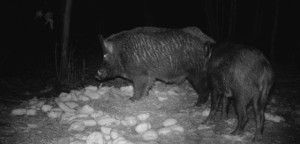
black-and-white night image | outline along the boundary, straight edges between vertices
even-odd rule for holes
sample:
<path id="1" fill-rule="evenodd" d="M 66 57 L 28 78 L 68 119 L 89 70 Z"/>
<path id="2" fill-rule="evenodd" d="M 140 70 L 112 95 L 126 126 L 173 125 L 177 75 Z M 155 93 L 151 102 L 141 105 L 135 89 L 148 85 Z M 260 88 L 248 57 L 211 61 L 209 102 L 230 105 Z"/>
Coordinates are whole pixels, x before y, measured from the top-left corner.
<path id="1" fill-rule="evenodd" d="M 133 1 L 86 0 L 16 0 L 3 2 L 4 11 L 2 19 L 2 38 L 4 38 L 0 54 L 0 144 L 7 144 L 253 144 L 298 144 L 300 140 L 300 43 L 299 39 L 300 27 L 299 15 L 300 11 L 297 1 L 228 0 L 168 1 L 143 0 Z"/>

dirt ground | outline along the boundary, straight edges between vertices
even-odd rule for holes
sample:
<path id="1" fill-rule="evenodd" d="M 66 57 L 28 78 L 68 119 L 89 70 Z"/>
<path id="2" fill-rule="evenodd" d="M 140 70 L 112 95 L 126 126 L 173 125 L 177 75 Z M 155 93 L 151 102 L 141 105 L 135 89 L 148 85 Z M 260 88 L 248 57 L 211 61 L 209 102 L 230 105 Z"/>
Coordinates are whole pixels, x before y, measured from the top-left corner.
<path id="1" fill-rule="evenodd" d="M 207 144 L 211 144 L 218 143 L 222 144 L 241 143 L 247 144 L 252 142 L 253 135 L 255 131 L 255 123 L 252 108 L 249 108 L 249 121 L 244 131 L 244 134 L 240 136 L 233 136 L 228 134 L 236 127 L 236 116 L 234 111 L 231 107 L 229 114 L 229 119 L 225 121 L 221 120 L 212 125 L 201 125 L 201 122 L 206 118 L 202 113 L 210 106 L 209 102 L 200 107 L 195 107 L 194 104 L 197 99 L 197 95 L 187 82 L 180 85 L 167 85 L 161 82 L 157 82 L 150 91 L 148 96 L 139 101 L 133 103 L 127 99 L 130 97 L 120 94 L 112 93 L 104 100 L 91 101 L 87 103 L 96 109 L 120 117 L 135 115 L 146 112 L 151 114 L 149 121 L 152 125 L 152 129 L 159 129 L 163 120 L 167 118 L 175 118 L 184 129 L 184 133 L 175 133 L 170 135 L 157 137 L 158 139 L 148 142 L 141 139 L 131 128 L 121 127 L 114 127 L 123 131 L 126 138 L 132 142 L 136 143 L 167 144 L 196 144 L 200 143 Z M 61 139 L 75 134 L 67 130 L 69 125 L 60 124 L 58 119 L 49 119 L 46 114 L 40 113 L 34 116 L 13 116 L 11 113 L 12 109 L 18 108 L 26 105 L 27 100 L 36 97 L 51 102 L 62 90 L 56 90 L 55 87 L 48 84 L 43 80 L 32 80 L 24 81 L 16 78 L 14 79 L 5 79 L 1 80 L 0 121 L 0 144 L 11 144 L 15 143 L 22 144 L 36 143 L 43 144 L 60 144 L 69 143 Z M 300 85 L 300 77 L 299 72 L 292 70 L 285 69 L 276 71 L 276 83 L 273 88 L 270 101 L 268 106 L 266 112 L 283 117 L 286 120 L 281 122 L 265 121 L 264 138 L 261 144 L 291 144 L 300 142 L 300 107 L 299 103 Z M 113 86 L 118 87 L 131 84 L 121 80 L 107 82 L 107 86 Z M 99 85 L 99 83 L 91 81 L 85 85 Z M 92 131 L 97 129 L 95 126 L 85 131 Z M 34 127 L 29 126 L 34 123 Z"/>

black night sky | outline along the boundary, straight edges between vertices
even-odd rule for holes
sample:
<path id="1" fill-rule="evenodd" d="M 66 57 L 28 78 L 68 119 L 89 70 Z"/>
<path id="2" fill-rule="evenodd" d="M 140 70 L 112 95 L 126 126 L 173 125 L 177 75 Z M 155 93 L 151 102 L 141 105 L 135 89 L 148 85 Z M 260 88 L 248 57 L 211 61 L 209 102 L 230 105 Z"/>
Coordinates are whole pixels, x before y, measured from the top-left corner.
<path id="1" fill-rule="evenodd" d="M 234 29 L 233 35 L 229 37 L 228 34 L 229 21 L 233 14 L 230 13 L 231 1 L 218 0 L 206 1 L 208 0 L 192 1 L 152 1 L 148 0 L 132 1 L 109 1 L 91 0 L 85 1 L 77 0 L 73 0 L 71 17 L 70 44 L 74 47 L 85 57 L 89 57 L 90 53 L 95 54 L 99 51 L 97 37 L 100 33 L 105 37 L 121 31 L 143 26 L 150 26 L 172 28 L 181 28 L 189 26 L 197 26 L 205 33 L 219 42 L 227 40 L 231 40 L 256 46 L 264 52 L 268 58 L 271 58 L 270 50 L 272 45 L 272 37 L 274 30 L 274 22 L 276 10 L 276 0 L 272 1 L 259 1 L 258 7 L 258 0 L 236 1 Z M 5 5 L 9 9 L 2 20 L 4 33 L 2 33 L 6 40 L 2 47 L 1 54 L 0 68 L 3 76 L 12 76 L 19 75 L 26 71 L 46 69 L 54 70 L 54 59 L 55 47 L 59 50 L 62 32 L 62 22 L 64 5 L 65 1 L 53 0 L 38 0 L 28 1 L 17 0 L 9 2 Z M 274 45 L 274 64 L 282 64 L 295 65 L 299 59 L 299 34 L 300 30 L 299 25 L 299 5 L 294 1 L 287 1 L 279 0 L 277 22 Z M 49 24 L 45 24 L 45 17 L 36 17 L 36 11 L 49 12 L 53 12 L 54 29 L 51 30 Z M 212 26 L 209 21 L 218 22 Z M 259 27 L 254 31 L 255 25 Z"/>

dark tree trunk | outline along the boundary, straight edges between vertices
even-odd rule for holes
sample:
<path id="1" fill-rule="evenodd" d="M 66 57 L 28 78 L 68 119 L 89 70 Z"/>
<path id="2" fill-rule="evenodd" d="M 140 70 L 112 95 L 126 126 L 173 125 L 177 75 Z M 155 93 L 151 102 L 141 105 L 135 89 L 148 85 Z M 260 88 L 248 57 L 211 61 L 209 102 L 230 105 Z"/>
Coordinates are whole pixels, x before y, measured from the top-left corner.
<path id="1" fill-rule="evenodd" d="M 275 8 L 275 12 L 273 25 L 273 29 L 271 39 L 271 45 L 270 49 L 271 61 L 275 63 L 276 53 L 275 51 L 276 39 L 278 25 L 279 9 L 279 1 L 281 0 L 277 0 L 275 1 L 276 3 Z"/>
<path id="2" fill-rule="evenodd" d="M 69 42 L 69 38 L 70 24 L 71 16 L 72 0 L 66 0 L 64 12 L 63 17 L 63 23 L 62 40 L 61 58 L 60 73 L 60 80 L 65 80 L 67 78 L 68 68 L 68 58 Z"/>
<path id="3" fill-rule="evenodd" d="M 260 34 L 262 25 L 263 18 L 262 20 L 263 16 L 263 12 L 261 0 L 256 0 L 256 11 L 254 21 L 252 37 L 253 41 L 257 43 L 257 40 L 260 38 L 258 38 L 261 33 Z"/>
<path id="4" fill-rule="evenodd" d="M 235 29 L 236 21 L 236 17 L 237 1 L 235 0 L 231 0 L 230 9 L 230 18 L 229 25 L 228 34 L 229 38 L 233 39 L 235 35 Z"/>
<path id="5" fill-rule="evenodd" d="M 209 34 L 209 35 L 213 37 L 213 39 L 217 40 L 218 41 L 216 33 L 216 23 L 214 14 L 213 9 L 213 4 L 211 0 L 206 0 L 203 5 L 204 5 L 203 9 L 204 9 L 207 19 Z"/>

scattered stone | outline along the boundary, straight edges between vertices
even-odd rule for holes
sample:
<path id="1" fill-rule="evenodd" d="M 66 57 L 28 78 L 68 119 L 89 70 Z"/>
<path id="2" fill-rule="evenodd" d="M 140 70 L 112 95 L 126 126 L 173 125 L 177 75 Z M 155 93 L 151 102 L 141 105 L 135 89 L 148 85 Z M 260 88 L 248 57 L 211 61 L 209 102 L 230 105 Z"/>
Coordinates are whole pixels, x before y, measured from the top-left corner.
<path id="1" fill-rule="evenodd" d="M 115 119 L 116 118 L 112 118 L 111 117 L 107 118 L 104 118 L 97 121 L 98 125 L 103 126 L 109 126 L 115 124 L 115 125 L 119 125 L 120 123 L 120 121 Z"/>
<path id="2" fill-rule="evenodd" d="M 84 125 L 83 121 L 78 121 L 73 123 L 72 123 L 68 130 L 69 131 L 83 131 L 85 128 L 85 123 Z"/>
<path id="3" fill-rule="evenodd" d="M 142 121 L 146 121 L 150 116 L 150 114 L 148 113 L 141 113 L 143 114 L 139 114 L 137 117 L 138 120 Z"/>
<path id="4" fill-rule="evenodd" d="M 94 108 L 88 105 L 85 105 L 81 107 L 77 112 L 83 114 L 90 114 L 94 113 L 95 109 L 94 111 Z"/>
<path id="5" fill-rule="evenodd" d="M 269 113 L 265 113 L 264 116 L 265 114 L 265 119 L 269 121 L 272 121 L 278 123 L 282 121 L 286 121 L 285 120 L 283 117 Z"/>
<path id="6" fill-rule="evenodd" d="M 102 133 L 108 135 L 111 133 L 112 128 L 103 126 L 100 128 Z"/>
<path id="7" fill-rule="evenodd" d="M 139 124 L 135 127 L 135 131 L 138 133 L 142 133 L 150 129 L 151 129 L 151 124 L 146 122 L 142 122 L 144 123 Z"/>
<path id="8" fill-rule="evenodd" d="M 92 133 L 87 137 L 86 144 L 105 144 L 105 140 L 102 133 L 100 132 L 95 131 L 95 132 Z"/>
<path id="9" fill-rule="evenodd" d="M 172 118 L 168 118 L 170 119 L 166 119 L 163 123 L 163 126 L 167 127 L 170 126 L 177 124 L 177 120 Z"/>
<path id="10" fill-rule="evenodd" d="M 26 111 L 26 115 L 32 116 L 36 115 L 37 111 L 36 109 L 29 109 L 27 110 Z"/>
<path id="11" fill-rule="evenodd" d="M 43 105 L 41 108 L 41 109 L 43 112 L 47 112 L 51 110 L 52 108 L 52 106 L 50 105 Z"/>
<path id="12" fill-rule="evenodd" d="M 90 98 L 89 97 L 82 94 L 78 96 L 78 100 L 81 101 L 85 102 L 90 100 Z"/>
<path id="13" fill-rule="evenodd" d="M 12 110 L 11 114 L 12 113 L 14 115 L 22 115 L 26 114 L 26 112 L 27 110 L 23 108 L 19 108 L 21 109 L 16 109 Z"/>
<path id="14" fill-rule="evenodd" d="M 51 111 L 47 113 L 47 116 L 50 118 L 54 119 L 59 118 L 62 114 L 62 112 L 60 111 Z"/>
<path id="15" fill-rule="evenodd" d="M 148 130 L 150 131 L 147 131 L 142 134 L 142 138 L 147 141 L 149 141 L 156 140 L 158 137 L 158 133 L 157 132 L 153 130 Z"/>
<path id="16" fill-rule="evenodd" d="M 73 109 L 79 107 L 79 104 L 75 102 L 65 102 L 65 103 L 69 108 Z"/>
<path id="17" fill-rule="evenodd" d="M 93 127 L 91 126 L 96 126 L 97 124 L 98 123 L 94 120 L 91 119 L 87 120 L 83 120 L 84 125 L 86 126 Z"/>

